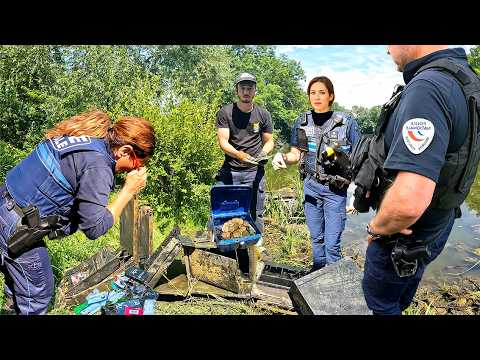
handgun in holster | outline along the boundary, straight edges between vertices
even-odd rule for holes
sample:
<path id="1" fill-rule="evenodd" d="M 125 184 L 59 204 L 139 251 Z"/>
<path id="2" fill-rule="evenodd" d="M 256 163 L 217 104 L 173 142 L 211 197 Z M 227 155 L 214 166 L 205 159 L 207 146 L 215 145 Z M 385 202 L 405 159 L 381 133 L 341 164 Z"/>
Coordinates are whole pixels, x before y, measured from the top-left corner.
<path id="1" fill-rule="evenodd" d="M 44 236 L 48 235 L 50 239 L 53 239 L 59 237 L 63 234 L 57 226 L 59 220 L 57 215 L 50 215 L 43 219 L 40 218 L 40 214 L 38 208 L 35 206 L 30 205 L 22 209 L 23 215 L 20 226 L 19 224 L 15 231 L 7 241 L 8 246 L 8 250 L 11 255 L 16 256 L 29 249 L 42 240 Z"/>
<path id="2" fill-rule="evenodd" d="M 399 277 L 407 277 L 412 276 L 416 273 L 418 266 L 418 261 L 431 255 L 431 253 L 426 244 L 421 242 L 417 242 L 415 246 L 406 246 L 399 238 L 396 242 L 391 252 L 391 259 L 396 272 Z"/>

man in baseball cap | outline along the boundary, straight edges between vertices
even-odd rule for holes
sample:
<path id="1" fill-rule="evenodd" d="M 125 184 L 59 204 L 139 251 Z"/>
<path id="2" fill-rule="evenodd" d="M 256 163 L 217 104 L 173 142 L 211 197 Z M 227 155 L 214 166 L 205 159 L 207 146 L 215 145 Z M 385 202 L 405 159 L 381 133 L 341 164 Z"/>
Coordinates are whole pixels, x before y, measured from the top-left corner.
<path id="1" fill-rule="evenodd" d="M 248 82 L 253 83 L 256 85 L 257 82 L 255 76 L 252 75 L 248 73 L 241 73 L 237 78 L 235 82 L 235 88 L 239 83 L 244 82 Z"/>
<path id="2" fill-rule="evenodd" d="M 263 233 L 263 217 L 265 194 L 264 164 L 269 153 L 273 150 L 274 144 L 272 135 L 273 131 L 272 118 L 268 111 L 254 104 L 253 100 L 256 94 L 256 86 L 257 82 L 256 77 L 248 73 L 241 73 L 236 79 L 234 83 L 238 101 L 222 107 L 217 114 L 216 124 L 217 130 L 217 136 L 220 147 L 225 154 L 225 160 L 216 177 L 217 184 L 233 185 L 248 184 L 253 187 L 250 212 L 259 230 Z"/>

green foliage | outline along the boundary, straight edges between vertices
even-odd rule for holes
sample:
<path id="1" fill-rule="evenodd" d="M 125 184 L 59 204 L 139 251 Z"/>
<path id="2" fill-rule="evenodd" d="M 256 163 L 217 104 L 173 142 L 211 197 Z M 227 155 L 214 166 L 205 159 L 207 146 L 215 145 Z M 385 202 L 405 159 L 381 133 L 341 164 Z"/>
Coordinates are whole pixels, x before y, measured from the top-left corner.
<path id="1" fill-rule="evenodd" d="M 480 169 L 478 170 L 477 171 L 476 178 L 471 188 L 468 196 L 465 201 L 470 209 L 474 210 L 477 214 L 480 213 L 480 181 L 478 181 L 479 177 Z"/>
<path id="2" fill-rule="evenodd" d="M 249 72 L 256 76 L 257 80 L 257 95 L 254 101 L 265 108 L 271 113 L 274 127 L 280 131 L 280 136 L 284 139 L 288 139 L 290 134 L 290 129 L 300 112 L 305 111 L 308 107 L 308 100 L 306 95 L 300 85 L 300 81 L 305 79 L 304 72 L 299 63 L 284 56 L 276 56 L 274 47 L 263 45 L 261 46 L 231 46 L 229 49 L 233 58 L 232 65 L 236 75 L 242 72 Z M 233 98 L 227 95 L 223 102 L 233 101 Z M 236 92 L 232 85 L 232 95 Z"/>
<path id="3" fill-rule="evenodd" d="M 61 65 L 59 61 L 59 46 L 0 46 L 0 139 L 7 141 L 13 146 L 20 149 L 25 149 L 24 145 L 30 138 L 40 134 L 48 117 L 45 106 L 58 90 L 57 79 L 61 73 Z"/>
<path id="4" fill-rule="evenodd" d="M 4 184 L 6 173 L 17 164 L 20 160 L 24 158 L 26 154 L 24 151 L 16 149 L 11 145 L 7 143 L 0 139 L 0 184 Z"/>
<path id="5" fill-rule="evenodd" d="M 478 45 L 476 46 L 471 48 L 470 51 L 470 52 L 467 57 L 470 64 L 477 72 L 478 73 L 480 74 L 480 45 Z"/>
<path id="6" fill-rule="evenodd" d="M 371 134 L 374 132 L 381 110 L 381 106 L 380 105 L 369 108 L 367 108 L 360 106 L 352 106 L 352 112 L 358 123 L 363 134 Z"/>
<path id="7" fill-rule="evenodd" d="M 199 224 L 205 223 L 209 212 L 209 190 L 212 183 L 214 174 L 219 167 L 223 156 L 217 145 L 214 121 L 217 108 L 215 104 L 206 104 L 185 100 L 170 111 L 162 113 L 152 107 L 142 115 L 149 119 L 153 124 L 156 131 L 159 148 L 150 161 L 148 186 L 142 194 L 153 208 L 159 220 L 173 216 L 176 222 L 184 222 L 190 216 L 195 217 Z"/>
<path id="8" fill-rule="evenodd" d="M 141 47 L 141 52 L 146 62 L 148 69 L 154 74 L 158 74 L 162 76 L 162 88 L 167 89 L 167 92 L 171 98 L 184 98 L 209 101 L 219 92 L 224 92 L 231 87 L 234 75 L 231 70 L 231 64 L 232 60 L 226 46 L 177 45 L 175 46 L 147 46 Z"/>
<path id="9" fill-rule="evenodd" d="M 44 136 L 45 131 L 64 119 L 93 107 L 107 111 L 114 119 L 123 115 L 144 117 L 152 122 L 156 132 L 158 149 L 148 165 L 149 178 L 147 188 L 141 193 L 141 199 L 152 206 L 156 219 L 155 238 L 168 231 L 174 223 L 188 224 L 190 228 L 204 225 L 210 212 L 209 193 L 215 173 L 221 165 L 223 157 L 216 140 L 215 115 L 220 107 L 236 99 L 232 81 L 240 72 L 249 71 L 258 77 L 258 103 L 271 112 L 276 130 L 275 136 L 287 139 L 291 125 L 300 112 L 307 108 L 307 99 L 300 85 L 304 75 L 299 63 L 277 55 L 271 46 L 82 46 L 53 46 L 0 46 L 0 182 L 4 181 L 6 172 L 27 155 Z M 80 232 L 59 241 L 47 241 L 57 284 L 66 269 L 83 261 L 104 246 L 118 247 L 118 224 L 104 236 L 94 241 L 89 240 Z"/>

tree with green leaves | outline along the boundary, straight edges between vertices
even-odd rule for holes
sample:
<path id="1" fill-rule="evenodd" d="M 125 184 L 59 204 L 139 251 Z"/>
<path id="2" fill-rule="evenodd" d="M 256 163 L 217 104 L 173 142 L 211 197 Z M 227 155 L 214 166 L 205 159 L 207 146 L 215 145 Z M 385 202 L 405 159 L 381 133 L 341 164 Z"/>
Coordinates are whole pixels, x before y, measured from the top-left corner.
<path id="1" fill-rule="evenodd" d="M 477 45 L 471 48 L 467 57 L 470 64 L 477 72 L 478 73 L 480 73 L 480 45 Z"/>

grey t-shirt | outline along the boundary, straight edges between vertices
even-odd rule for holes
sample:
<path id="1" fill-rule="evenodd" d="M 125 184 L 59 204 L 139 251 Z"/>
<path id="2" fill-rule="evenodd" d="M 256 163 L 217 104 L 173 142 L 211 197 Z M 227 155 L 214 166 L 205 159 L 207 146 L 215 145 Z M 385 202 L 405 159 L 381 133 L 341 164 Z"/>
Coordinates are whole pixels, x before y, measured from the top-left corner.
<path id="1" fill-rule="evenodd" d="M 216 121 L 216 128 L 229 128 L 230 132 L 229 143 L 236 149 L 247 153 L 255 157 L 261 152 L 263 146 L 262 137 L 262 133 L 273 133 L 272 119 L 270 113 L 266 110 L 254 104 L 253 110 L 248 113 L 243 112 L 237 107 L 236 102 L 223 107 L 218 111 Z M 240 170 L 250 168 L 255 168 L 255 165 L 246 164 L 237 159 L 225 154 L 224 167 Z"/>

